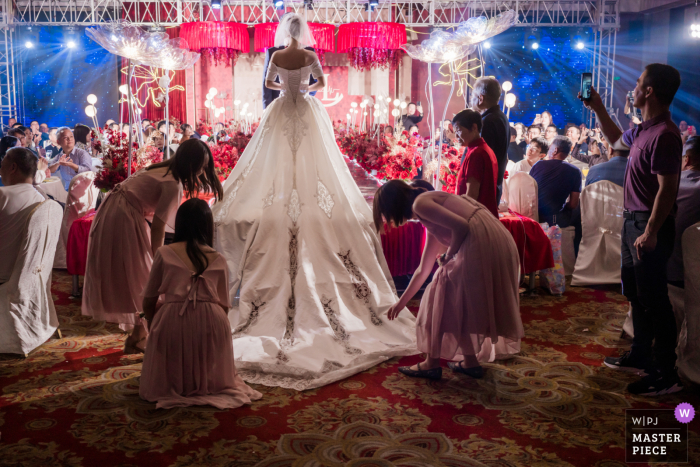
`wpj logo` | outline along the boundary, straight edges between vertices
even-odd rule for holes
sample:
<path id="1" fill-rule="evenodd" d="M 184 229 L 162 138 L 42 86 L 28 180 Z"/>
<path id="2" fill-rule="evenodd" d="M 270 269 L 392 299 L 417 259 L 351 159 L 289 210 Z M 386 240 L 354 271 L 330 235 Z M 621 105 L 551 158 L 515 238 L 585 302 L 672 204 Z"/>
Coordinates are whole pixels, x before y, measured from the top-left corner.
<path id="1" fill-rule="evenodd" d="M 626 440 L 625 450 L 627 463 L 688 463 L 688 422 L 694 418 L 694 409 L 690 404 L 684 403 L 674 409 L 628 409 L 625 414 Z"/>

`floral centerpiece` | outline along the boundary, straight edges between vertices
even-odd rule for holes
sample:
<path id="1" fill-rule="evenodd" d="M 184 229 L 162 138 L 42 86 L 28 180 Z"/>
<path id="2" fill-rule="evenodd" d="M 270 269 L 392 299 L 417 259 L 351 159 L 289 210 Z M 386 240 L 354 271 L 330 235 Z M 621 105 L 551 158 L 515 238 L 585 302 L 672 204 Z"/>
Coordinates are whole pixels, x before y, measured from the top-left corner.
<path id="1" fill-rule="evenodd" d="M 125 134 L 119 131 L 106 130 L 104 131 L 106 145 L 101 148 L 104 154 L 103 158 L 102 169 L 96 174 L 95 181 L 95 186 L 106 192 L 112 189 L 127 178 L 128 158 L 128 139 Z M 131 169 L 131 174 L 154 163 L 161 162 L 163 157 L 161 152 L 153 146 L 146 146 L 139 149 L 137 144 L 133 142 Z"/>
<path id="2" fill-rule="evenodd" d="M 456 148 L 443 144 L 442 147 L 441 169 L 438 179 L 441 185 L 441 190 L 452 194 L 456 192 L 456 182 L 461 160 L 461 156 Z M 437 157 L 427 165 L 425 175 L 427 179 L 432 180 L 437 169 Z"/>

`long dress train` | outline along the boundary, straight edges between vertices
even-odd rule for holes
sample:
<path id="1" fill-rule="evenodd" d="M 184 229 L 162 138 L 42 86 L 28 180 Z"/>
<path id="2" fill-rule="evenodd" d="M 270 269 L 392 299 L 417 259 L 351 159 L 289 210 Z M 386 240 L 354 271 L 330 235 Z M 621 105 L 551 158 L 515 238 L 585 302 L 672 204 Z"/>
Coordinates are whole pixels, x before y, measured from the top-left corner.
<path id="1" fill-rule="evenodd" d="M 372 226 L 372 213 L 354 181 L 336 144 L 330 119 L 319 100 L 308 95 L 302 76 L 321 76 L 320 63 L 297 70 L 286 70 L 271 64 L 266 78 L 272 80 L 278 75 L 285 90 L 264 112 L 259 127 L 224 186 L 226 196 L 213 208 L 216 227 L 215 246 L 226 258 L 230 272 L 230 292 L 234 310 L 231 315 L 237 369 L 245 381 L 300 390 L 322 386 L 364 370 L 394 356 L 416 354 L 415 319 L 406 309 L 392 322 L 386 318 L 387 309 L 398 300 L 378 236 Z"/>

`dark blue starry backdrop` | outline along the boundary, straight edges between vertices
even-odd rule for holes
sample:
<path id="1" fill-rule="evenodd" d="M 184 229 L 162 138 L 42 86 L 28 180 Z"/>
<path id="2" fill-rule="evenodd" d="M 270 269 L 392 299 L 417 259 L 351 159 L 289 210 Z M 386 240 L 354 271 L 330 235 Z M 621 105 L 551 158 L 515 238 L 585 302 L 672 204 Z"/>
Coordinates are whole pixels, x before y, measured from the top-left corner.
<path id="1" fill-rule="evenodd" d="M 581 103 L 576 96 L 580 87 L 581 73 L 590 71 L 593 42 L 592 30 L 585 28 L 553 27 L 547 28 L 526 28 L 514 27 L 490 40 L 491 47 L 483 50 L 486 75 L 495 76 L 500 82 L 509 81 L 513 83 L 512 93 L 517 97 L 516 105 L 511 109 L 510 122 L 522 122 L 529 126 L 537 114 L 547 109 L 553 116 L 554 124 L 561 129 L 569 122 L 581 124 L 584 117 Z M 578 42 L 583 43 L 584 49 L 575 48 Z M 536 50 L 531 47 L 536 42 L 540 45 Z"/>
<path id="2" fill-rule="evenodd" d="M 22 85 L 25 123 L 35 120 L 54 126 L 66 125 L 71 126 L 77 123 L 92 124 L 91 120 L 85 113 L 84 109 L 88 104 L 86 96 L 94 93 L 98 99 L 96 103 L 98 122 L 102 126 L 107 118 L 117 119 L 119 94 L 117 79 L 117 58 L 102 48 L 85 35 L 84 28 L 78 26 L 72 34 L 63 27 L 33 27 L 32 29 L 22 28 L 15 37 L 16 51 L 15 59 L 22 62 L 18 69 L 19 81 Z M 27 49 L 26 42 L 32 42 L 33 47 Z M 68 48 L 69 41 L 74 42 L 74 47 Z"/>

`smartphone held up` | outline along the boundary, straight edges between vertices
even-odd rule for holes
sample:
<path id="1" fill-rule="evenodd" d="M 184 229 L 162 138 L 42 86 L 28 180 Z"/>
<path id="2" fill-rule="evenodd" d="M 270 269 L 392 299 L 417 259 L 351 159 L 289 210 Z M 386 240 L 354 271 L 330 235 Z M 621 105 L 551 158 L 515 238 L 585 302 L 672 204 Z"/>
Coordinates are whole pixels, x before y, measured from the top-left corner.
<path id="1" fill-rule="evenodd" d="M 581 78 L 581 87 L 580 91 L 581 99 L 588 102 L 591 98 L 592 78 L 592 73 L 582 73 Z"/>

